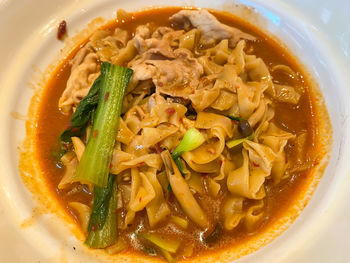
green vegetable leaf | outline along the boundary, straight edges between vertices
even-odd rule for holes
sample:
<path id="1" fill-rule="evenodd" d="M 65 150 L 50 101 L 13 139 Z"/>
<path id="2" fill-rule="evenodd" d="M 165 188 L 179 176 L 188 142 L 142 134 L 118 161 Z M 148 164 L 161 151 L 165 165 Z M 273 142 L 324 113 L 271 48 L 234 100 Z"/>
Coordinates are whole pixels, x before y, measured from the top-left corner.
<path id="1" fill-rule="evenodd" d="M 131 69 L 114 65 L 106 62 L 101 64 L 101 73 L 99 78 L 100 92 L 98 104 L 93 120 L 92 134 L 90 137 L 84 152 L 74 175 L 74 178 L 82 182 L 89 182 L 101 187 L 106 187 L 107 184 L 113 150 L 119 122 L 124 94 L 127 85 L 133 73 Z"/>
<path id="2" fill-rule="evenodd" d="M 111 245 L 115 244 L 117 241 L 117 216 L 116 212 L 117 208 L 117 181 L 114 175 L 110 175 L 109 177 L 107 189 L 102 189 L 98 190 L 95 186 L 95 192 L 93 212 L 90 217 L 89 227 L 91 229 L 85 242 L 86 245 L 92 248 L 104 248 Z M 93 226 L 94 221 L 98 222 L 97 226 L 102 225 L 102 227 L 97 227 L 97 229 L 92 229 L 95 227 L 90 227 L 90 222 Z M 98 207 L 105 207 L 102 209 L 94 209 L 96 202 L 96 207 L 100 204 L 102 204 Z M 101 216 L 103 213 L 104 223 L 102 224 Z M 99 192 L 96 198 L 96 190 Z M 97 218 L 100 221 L 96 221 Z"/>
<path id="3" fill-rule="evenodd" d="M 89 222 L 88 229 L 89 233 L 92 229 L 97 230 L 101 230 L 105 222 L 107 215 L 109 204 L 110 199 L 112 194 L 113 187 L 113 183 L 115 176 L 113 175 L 109 175 L 107 187 L 105 188 L 95 186 L 94 189 L 94 198 L 92 211 Z"/>
<path id="4" fill-rule="evenodd" d="M 82 99 L 72 117 L 70 121 L 70 127 L 65 130 L 60 136 L 60 140 L 63 142 L 71 142 L 71 137 L 79 137 L 82 135 L 86 128 L 90 119 L 91 119 L 99 101 L 100 89 L 101 79 L 100 75 L 95 81 L 92 86 L 87 95 Z"/>

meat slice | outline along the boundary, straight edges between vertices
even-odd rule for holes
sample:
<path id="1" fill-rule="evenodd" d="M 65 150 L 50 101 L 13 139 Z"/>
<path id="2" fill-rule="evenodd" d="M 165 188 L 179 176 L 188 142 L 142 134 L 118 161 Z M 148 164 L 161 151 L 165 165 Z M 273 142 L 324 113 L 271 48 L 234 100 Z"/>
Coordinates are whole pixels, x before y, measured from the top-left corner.
<path id="1" fill-rule="evenodd" d="M 193 93 L 196 87 L 198 86 L 200 77 L 203 72 L 203 68 L 201 64 L 197 61 L 187 49 L 178 49 L 174 52 L 177 59 L 171 60 L 151 60 L 147 62 L 153 65 L 157 68 L 157 73 L 153 80 L 153 81 L 156 86 L 156 90 L 161 93 L 173 96 L 178 97 L 188 98 L 189 95 Z"/>
<path id="2" fill-rule="evenodd" d="M 147 50 L 145 42 L 145 39 L 149 38 L 151 34 L 150 29 L 148 24 L 144 25 L 142 25 L 137 27 L 135 32 L 135 36 L 134 36 L 133 41 L 135 48 L 139 51 L 137 52 L 142 53 L 146 51 Z"/>
<path id="3" fill-rule="evenodd" d="M 133 40 L 135 47 L 140 54 L 127 64 L 134 70 L 133 78 L 133 82 L 143 81 L 151 79 L 155 85 L 157 93 L 165 94 L 178 97 L 186 98 L 193 93 L 199 82 L 199 78 L 203 73 L 203 67 L 193 56 L 189 50 L 178 48 L 179 44 L 179 37 L 185 32 L 182 30 L 175 30 L 169 27 L 159 27 L 151 34 L 147 27 L 137 29 Z M 142 34 L 144 32 L 148 34 Z"/>
<path id="4" fill-rule="evenodd" d="M 68 113 L 75 109 L 80 102 L 88 93 L 90 88 L 97 77 L 98 77 L 100 68 L 98 61 L 98 56 L 91 51 L 89 44 L 88 44 L 80 50 L 73 59 L 72 62 L 71 73 L 69 78 L 65 89 L 62 95 L 59 100 L 59 107 L 63 112 Z"/>
<path id="5" fill-rule="evenodd" d="M 161 39 L 162 39 L 162 38 L 165 34 L 175 31 L 172 28 L 163 26 L 162 27 L 158 27 L 152 34 L 152 38 Z"/>
<path id="6" fill-rule="evenodd" d="M 173 47 L 177 47 L 179 37 L 183 34 L 183 30 L 174 31 L 172 28 L 166 27 L 160 27 L 151 35 L 148 26 L 139 26 L 136 30 L 135 36 L 133 40 L 135 47 L 141 55 L 143 60 L 150 59 L 160 59 L 175 58 L 173 51 Z"/>
<path id="7" fill-rule="evenodd" d="M 198 85 L 200 76 L 203 74 L 203 67 L 192 55 L 190 51 L 186 49 L 176 49 L 174 52 L 174 59 L 148 60 L 138 60 L 129 64 L 134 71 L 134 77 L 138 80 L 152 79 L 158 93 L 166 94 L 171 96 L 187 98 L 192 94 Z"/>
<path id="8" fill-rule="evenodd" d="M 210 14 L 207 10 L 203 9 L 198 11 L 190 10 L 182 10 L 170 17 L 170 21 L 185 25 L 185 26 L 190 24 L 194 27 L 199 29 L 201 33 L 201 37 L 200 42 L 203 46 L 210 46 L 215 44 L 220 40 L 225 39 L 229 39 L 231 48 L 241 39 L 252 40 L 256 38 L 249 34 L 245 33 L 240 30 L 236 28 L 225 25 L 219 22 L 214 15 Z"/>
<path id="9" fill-rule="evenodd" d="M 129 65 L 134 71 L 133 77 L 136 81 L 140 81 L 152 79 L 152 78 L 156 73 L 156 69 L 154 66 L 154 65 L 147 63 L 139 63 L 141 64 L 136 64 L 131 66 Z"/>
<path id="10" fill-rule="evenodd" d="M 93 83 L 100 73 L 100 61 L 106 61 L 113 63 L 119 57 L 120 51 L 128 42 L 129 37 L 127 31 L 118 28 L 112 33 L 107 30 L 99 30 L 94 33 L 84 47 L 79 50 L 71 61 L 71 72 L 64 91 L 59 101 L 59 107 L 63 113 L 68 113 L 73 112 L 80 102 L 88 93 Z M 148 34 L 146 32 L 142 34 Z"/>

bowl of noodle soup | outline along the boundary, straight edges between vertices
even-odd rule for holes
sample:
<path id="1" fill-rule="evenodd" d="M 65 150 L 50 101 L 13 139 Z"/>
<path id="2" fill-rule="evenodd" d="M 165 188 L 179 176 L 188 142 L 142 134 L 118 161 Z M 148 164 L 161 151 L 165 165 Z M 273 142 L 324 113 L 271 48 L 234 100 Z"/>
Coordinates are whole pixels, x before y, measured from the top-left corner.
<path id="1" fill-rule="evenodd" d="M 230 12 L 222 12 L 223 4 L 199 4 L 194 7 L 160 7 L 154 8 L 134 2 L 134 8 L 106 1 L 106 3 L 91 3 L 83 17 L 78 13 L 67 17 L 68 36 L 63 45 L 52 32 L 35 50 L 30 61 L 38 61 L 39 68 L 47 70 L 41 80 L 35 82 L 36 91 L 19 97 L 17 105 L 26 100 L 29 110 L 26 120 L 26 137 L 19 154 L 19 169 L 28 192 L 17 196 L 15 202 L 26 207 L 34 221 L 22 221 L 23 228 L 35 235 L 54 251 L 64 239 L 64 254 L 68 259 L 107 260 L 144 261 L 165 260 L 218 261 L 247 260 L 263 254 L 266 261 L 271 255 L 271 247 L 289 245 L 320 211 L 319 207 L 332 192 L 330 167 L 335 167 L 342 136 L 339 117 L 334 107 L 337 94 L 332 94 L 324 87 L 334 85 L 334 78 L 316 58 L 323 55 L 321 48 L 302 56 L 300 46 L 311 40 L 305 35 L 294 34 L 301 27 L 280 9 L 280 21 L 260 6 L 253 12 L 250 6 L 234 5 L 228 7 Z M 123 73 L 124 84 L 110 84 L 126 66 L 132 71 Z M 58 57 L 46 49 L 53 43 L 64 46 Z M 103 162 L 108 172 L 96 179 L 94 169 Z M 109 105 L 119 105 L 110 116 L 116 116 L 113 125 L 108 116 Z M 113 85 L 123 87 L 122 97 L 109 88 Z M 298 216 L 307 222 L 304 226 L 298 221 L 291 225 Z M 97 161 L 104 150 L 108 160 Z M 30 204 L 23 201 L 25 195 L 30 196 Z M 109 138 L 108 148 L 101 145 Z M 35 212 L 30 212 L 30 205 L 35 206 Z M 80 30 L 73 35 L 73 28 Z"/>

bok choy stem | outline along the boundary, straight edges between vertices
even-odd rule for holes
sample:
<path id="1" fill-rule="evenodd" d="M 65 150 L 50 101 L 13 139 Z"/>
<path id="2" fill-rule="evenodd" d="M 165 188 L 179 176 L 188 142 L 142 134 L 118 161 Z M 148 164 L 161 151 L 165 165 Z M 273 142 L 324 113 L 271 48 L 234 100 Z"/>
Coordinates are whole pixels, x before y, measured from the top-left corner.
<path id="1" fill-rule="evenodd" d="M 117 242 L 117 216 L 116 212 L 117 208 L 117 181 L 114 175 L 110 175 L 107 188 L 103 188 L 95 187 L 95 193 L 93 209 L 90 219 L 88 229 L 89 233 L 87 238 L 85 242 L 86 245 L 92 248 L 104 248 L 108 246 L 112 245 Z M 105 208 L 101 209 L 102 205 Z M 103 223 L 101 218 L 104 218 Z M 99 193 L 96 196 L 96 192 Z"/>
<path id="2" fill-rule="evenodd" d="M 131 69 L 114 65 L 106 62 L 103 62 L 101 66 L 101 74 L 99 78 L 100 86 L 100 91 L 97 109 L 94 115 L 92 132 L 80 162 L 74 175 L 75 181 L 87 182 L 92 183 L 100 187 L 106 187 L 107 185 L 108 177 L 114 144 L 120 117 L 121 110 L 125 89 L 133 73 Z"/>
<path id="3" fill-rule="evenodd" d="M 93 206 L 89 221 L 88 230 L 89 233 L 92 230 L 101 230 L 105 223 L 108 212 L 110 200 L 112 195 L 113 187 L 113 183 L 115 176 L 116 175 L 109 175 L 108 183 L 106 188 L 103 188 L 95 186 L 94 189 L 94 195 Z"/>

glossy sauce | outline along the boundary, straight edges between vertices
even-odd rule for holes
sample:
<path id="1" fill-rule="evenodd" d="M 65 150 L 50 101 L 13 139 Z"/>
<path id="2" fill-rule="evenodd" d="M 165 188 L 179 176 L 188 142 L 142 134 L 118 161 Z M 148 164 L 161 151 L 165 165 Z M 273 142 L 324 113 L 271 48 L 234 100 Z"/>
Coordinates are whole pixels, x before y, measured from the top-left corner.
<path id="1" fill-rule="evenodd" d="M 317 118 L 312 113 L 313 101 L 308 84 L 304 78 L 301 70 L 296 64 L 292 56 L 271 39 L 256 29 L 248 26 L 243 22 L 225 14 L 214 12 L 215 16 L 223 23 L 237 27 L 257 37 L 259 40 L 246 46 L 246 52 L 262 58 L 270 70 L 274 65 L 281 64 L 290 66 L 296 73 L 296 78 L 293 79 L 279 71 L 271 72 L 274 81 L 283 84 L 287 84 L 304 90 L 298 105 L 291 105 L 279 103 L 275 103 L 275 115 L 274 122 L 283 129 L 298 135 L 302 132 L 307 132 L 307 146 L 304 150 L 305 155 L 313 165 L 316 161 L 315 155 L 317 143 L 315 137 L 317 126 Z M 67 203 L 73 201 L 79 201 L 91 206 L 92 196 L 82 187 L 75 192 L 69 190 L 58 190 L 57 186 L 63 175 L 64 169 L 60 167 L 57 161 L 59 148 L 59 135 L 66 127 L 71 117 L 63 114 L 58 108 L 58 101 L 66 85 L 70 72 L 69 58 L 73 57 L 76 51 L 70 54 L 67 60 L 63 62 L 53 74 L 44 91 L 39 110 L 36 137 L 36 149 L 41 168 L 47 179 L 47 184 L 55 193 L 65 210 L 69 213 L 78 221 L 74 211 L 70 210 Z M 288 207 L 291 203 L 295 194 L 303 188 L 305 179 L 311 173 L 311 169 L 298 173 L 294 173 L 286 180 L 277 185 L 266 184 L 267 195 L 265 209 L 265 218 L 255 229 L 248 233 L 242 225 L 230 232 L 224 232 L 220 241 L 210 246 L 203 246 L 198 238 L 201 230 L 191 223 L 186 231 L 176 232 L 168 222 L 162 222 L 155 228 L 155 232 L 167 237 L 181 238 L 183 244 L 194 244 L 193 256 L 209 252 L 214 249 L 223 249 L 236 244 L 248 241 L 250 236 L 254 233 L 264 231 L 268 225 L 272 224 Z M 127 30 L 132 35 L 138 25 L 150 22 L 156 27 L 161 26 L 172 26 L 168 20 L 169 16 L 177 12 L 179 8 L 166 8 L 145 11 L 133 14 L 132 18 L 122 22 L 115 21 L 105 27 L 111 29 L 118 27 Z M 225 196 L 225 192 L 216 199 L 203 197 L 199 199 L 201 204 L 205 203 L 210 218 L 218 217 L 220 212 L 218 205 Z M 147 227 L 146 216 L 145 212 L 138 212 L 134 224 L 126 230 L 119 231 L 119 236 L 128 236 L 141 227 Z M 182 215 L 182 211 L 174 197 L 170 195 L 172 214 Z M 292 160 L 297 151 L 291 141 L 286 148 L 287 158 Z M 134 242 L 128 249 L 133 253 L 143 253 L 136 249 L 140 244 Z M 228 189 L 223 185 L 224 192 Z M 180 253 L 185 248 L 181 247 Z M 255 201 L 249 201 L 250 205 Z"/>

